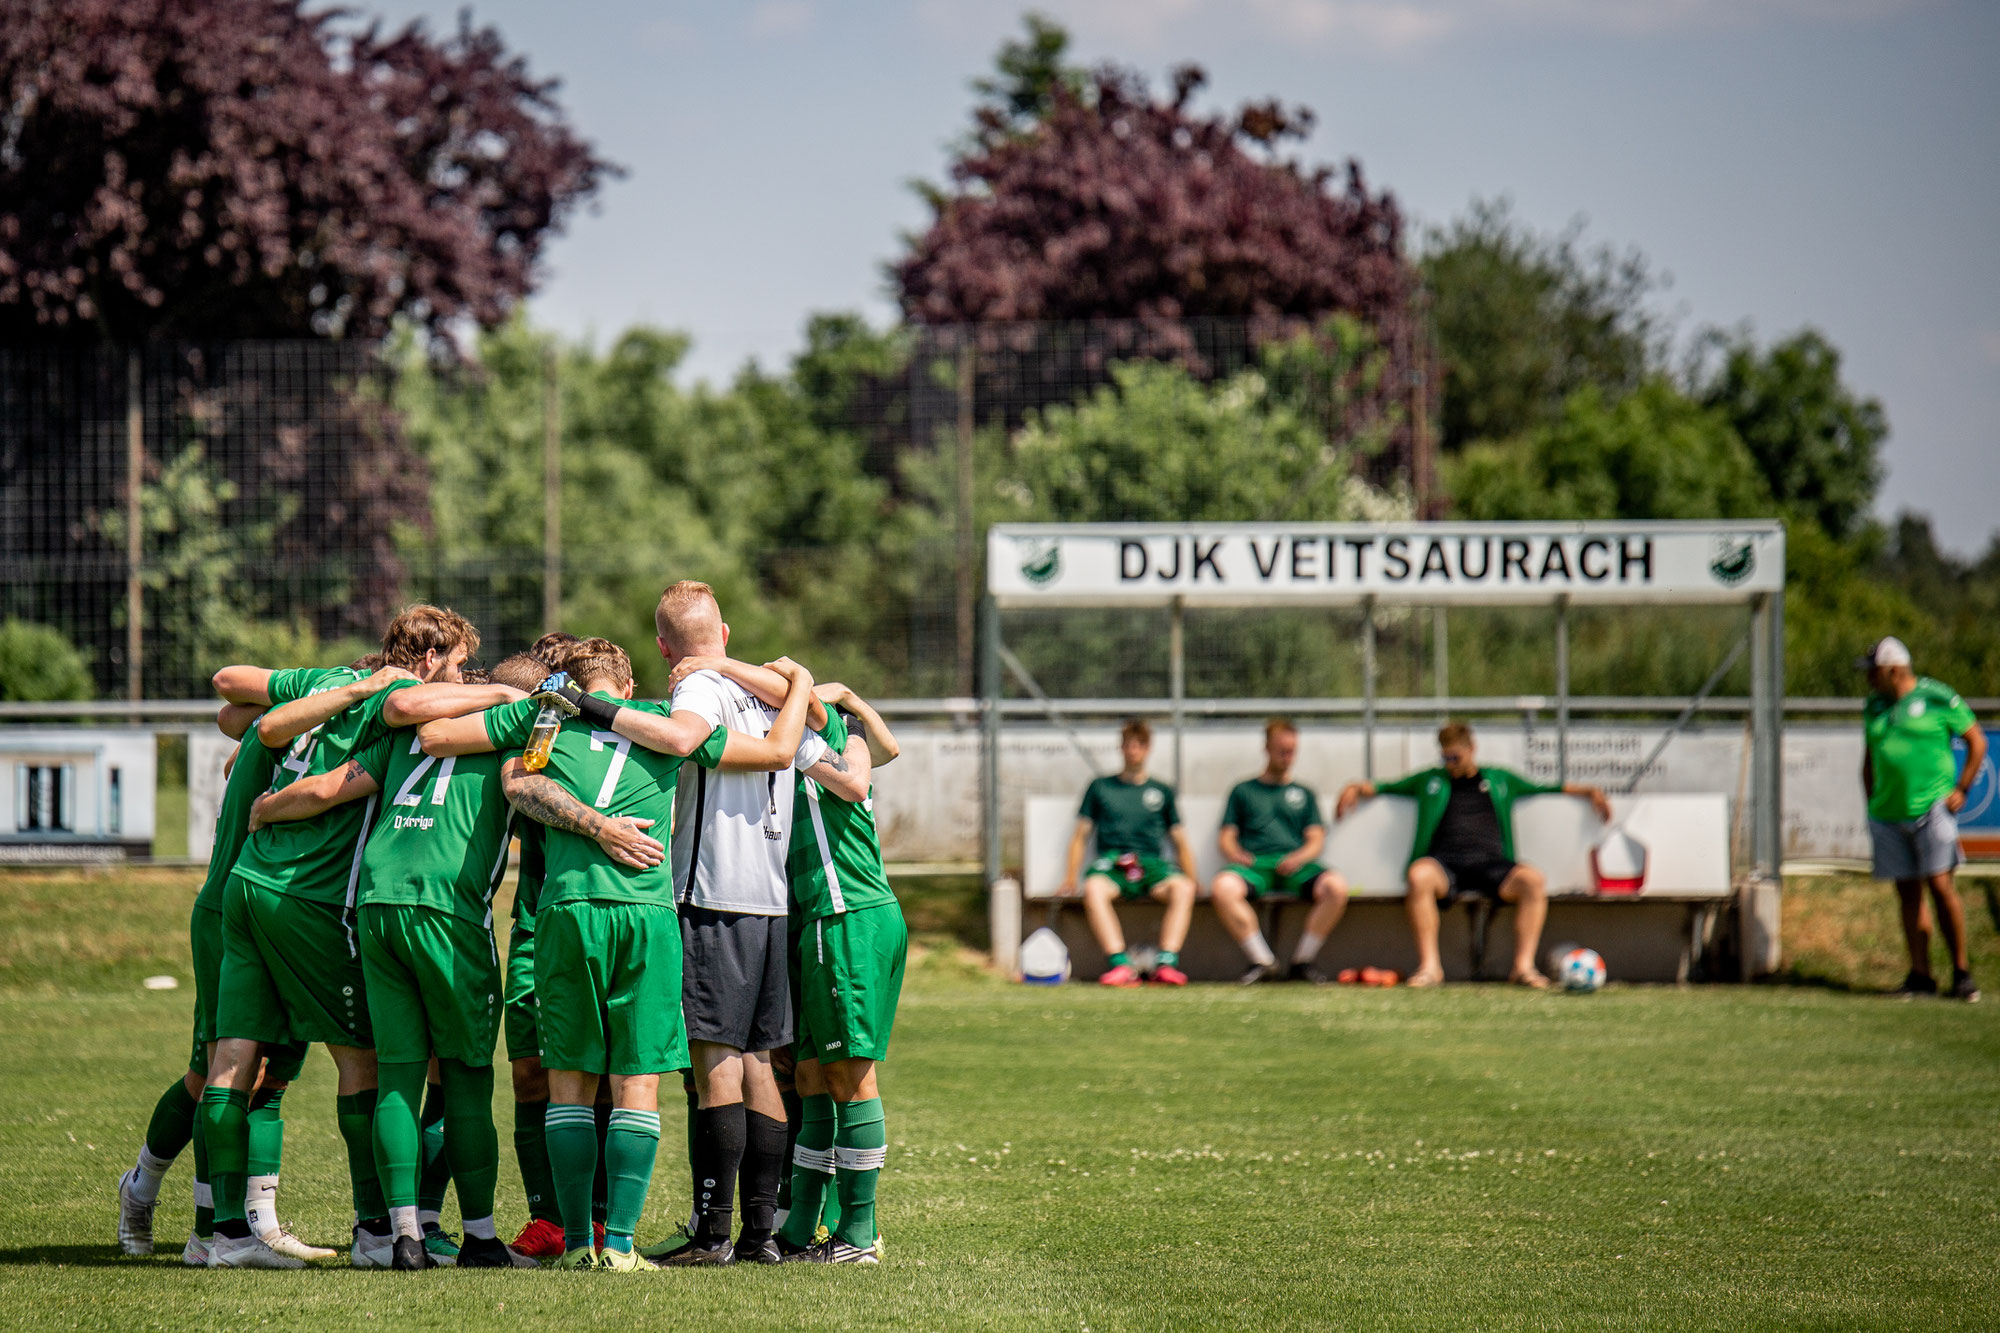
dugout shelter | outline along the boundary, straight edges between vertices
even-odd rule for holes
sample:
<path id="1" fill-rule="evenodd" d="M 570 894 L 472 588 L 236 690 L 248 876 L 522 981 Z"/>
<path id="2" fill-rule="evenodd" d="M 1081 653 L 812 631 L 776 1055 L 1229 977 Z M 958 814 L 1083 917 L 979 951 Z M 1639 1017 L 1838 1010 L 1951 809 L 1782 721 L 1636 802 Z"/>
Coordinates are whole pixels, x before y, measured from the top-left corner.
<path id="1" fill-rule="evenodd" d="M 1083 755 L 1063 702 L 1048 696 L 1006 642 L 1009 612 L 1111 607 L 1160 613 L 1168 658 L 1167 699 L 1094 701 L 1091 711 L 1153 712 L 1167 723 L 1152 767 L 1182 789 L 1187 720 L 1279 712 L 1358 718 L 1362 739 L 1356 778 L 1374 779 L 1377 754 L 1377 615 L 1391 608 L 1538 607 L 1553 610 L 1554 778 L 1568 777 L 1571 723 L 1569 643 L 1571 608 L 1733 606 L 1747 612 L 1743 633 L 1631 777 L 1642 777 L 1746 650 L 1750 659 L 1750 701 L 1743 780 L 1737 792 L 1614 797 L 1614 820 L 1641 829 L 1666 853 L 1639 899 L 1657 909 L 1656 922 L 1672 921 L 1680 939 L 1668 976 L 1686 977 L 1736 885 L 1775 882 L 1782 857 L 1783 610 L 1786 534 L 1778 521 L 1721 522 L 1052 524 L 998 525 L 989 530 L 981 660 L 983 867 L 989 886 L 1021 885 L 1031 910 L 1050 898 L 1051 844 L 1069 835 L 1075 804 L 1045 797 L 1021 803 L 1019 856 L 1010 863 L 1003 793 L 1003 730 L 1011 718 L 1057 723 Z M 1190 609 L 1322 609 L 1361 616 L 1359 700 L 1187 699 L 1186 618 Z M 1361 899 L 1401 898 L 1408 825 L 1377 800 L 1336 826 L 1327 791 L 1328 853 Z M 1522 810 L 1523 856 L 1550 871 L 1552 909 L 1546 941 L 1566 927 L 1557 901 L 1587 899 L 1587 843 L 1603 826 L 1562 813 L 1553 797 L 1546 811 Z M 1182 813 L 1206 878 L 1214 872 L 1214 802 L 1183 798 Z M 1495 699 L 1434 699 L 1438 714 L 1495 711 Z M 1660 972 L 1659 952 L 1635 946 L 1632 958 L 1654 960 L 1622 971 Z M 1738 948 L 1748 975 L 1768 941 Z M 1768 892 L 1753 908 L 1761 923 L 1776 907 Z M 1006 933 L 996 892 L 996 956 Z M 1010 675 L 1030 698 L 1005 698 Z"/>

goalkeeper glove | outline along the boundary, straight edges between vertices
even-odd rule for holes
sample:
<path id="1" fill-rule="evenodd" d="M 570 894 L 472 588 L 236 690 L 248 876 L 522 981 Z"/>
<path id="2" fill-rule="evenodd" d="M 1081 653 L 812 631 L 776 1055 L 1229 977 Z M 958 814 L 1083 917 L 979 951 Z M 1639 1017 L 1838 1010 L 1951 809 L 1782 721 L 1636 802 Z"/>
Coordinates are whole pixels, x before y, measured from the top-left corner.
<path id="1" fill-rule="evenodd" d="M 620 705 L 584 691 L 564 672 L 558 672 L 546 678 L 531 696 L 534 701 L 543 706 L 555 708 L 567 716 L 580 718 L 594 726 L 609 730 L 613 726 Z"/>

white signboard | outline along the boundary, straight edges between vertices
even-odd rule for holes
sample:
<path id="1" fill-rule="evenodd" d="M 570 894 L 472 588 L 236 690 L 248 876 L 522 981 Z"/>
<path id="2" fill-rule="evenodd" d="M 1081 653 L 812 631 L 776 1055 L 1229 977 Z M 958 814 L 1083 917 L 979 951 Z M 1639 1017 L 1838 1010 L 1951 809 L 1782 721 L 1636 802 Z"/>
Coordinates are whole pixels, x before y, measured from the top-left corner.
<path id="1" fill-rule="evenodd" d="M 997 525 L 989 531 L 988 589 L 1003 606 L 1163 605 L 1178 597 L 1192 605 L 1357 604 L 1365 597 L 1396 603 L 1547 603 L 1566 595 L 1576 603 L 1729 602 L 1783 590 L 1785 533 L 1778 522 L 1717 523 L 1497 523 L 1117 525 Z"/>

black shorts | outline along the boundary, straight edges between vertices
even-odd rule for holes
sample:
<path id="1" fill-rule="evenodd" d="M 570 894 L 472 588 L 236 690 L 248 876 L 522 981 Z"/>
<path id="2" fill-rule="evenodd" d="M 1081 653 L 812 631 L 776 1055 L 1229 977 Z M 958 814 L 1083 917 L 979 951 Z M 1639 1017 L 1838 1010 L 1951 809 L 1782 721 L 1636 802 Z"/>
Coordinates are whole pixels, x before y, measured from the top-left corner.
<path id="1" fill-rule="evenodd" d="M 751 1052 L 773 1050 L 792 1042 L 794 1029 L 787 966 L 787 917 L 724 912 L 683 904 L 679 909 L 683 950 L 683 1007 L 688 1040 L 716 1043 Z"/>
<path id="2" fill-rule="evenodd" d="M 1498 902 L 1502 885 L 1515 869 L 1517 863 L 1504 857 L 1490 857 L 1466 861 L 1438 861 L 1447 876 L 1448 890 L 1445 901 L 1450 903 L 1476 897 Z"/>

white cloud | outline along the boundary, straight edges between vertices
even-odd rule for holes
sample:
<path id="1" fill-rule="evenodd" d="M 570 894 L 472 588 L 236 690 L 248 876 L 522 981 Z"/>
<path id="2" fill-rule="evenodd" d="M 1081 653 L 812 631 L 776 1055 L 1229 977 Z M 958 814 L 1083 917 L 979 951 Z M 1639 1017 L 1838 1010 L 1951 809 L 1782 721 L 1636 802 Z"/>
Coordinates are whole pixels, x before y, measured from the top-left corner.
<path id="1" fill-rule="evenodd" d="M 801 35 L 810 27 L 814 16 L 814 6 L 811 0 L 761 0 L 751 8 L 747 29 L 754 38 L 787 38 Z"/>

